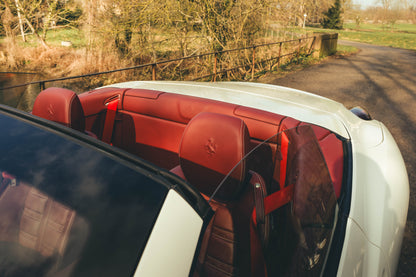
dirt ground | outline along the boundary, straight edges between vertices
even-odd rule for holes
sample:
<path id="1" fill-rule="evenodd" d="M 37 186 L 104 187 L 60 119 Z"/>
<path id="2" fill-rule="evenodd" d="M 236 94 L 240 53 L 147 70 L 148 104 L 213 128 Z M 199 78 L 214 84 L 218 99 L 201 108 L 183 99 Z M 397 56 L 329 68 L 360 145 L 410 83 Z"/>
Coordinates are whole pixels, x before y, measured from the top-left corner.
<path id="1" fill-rule="evenodd" d="M 273 74 L 266 76 L 259 81 L 265 83 L 280 85 L 310 92 L 341 102 L 348 108 L 359 106 L 363 107 L 370 113 L 372 117 L 384 123 L 396 139 L 405 161 L 409 177 L 410 189 L 410 199 L 407 223 L 398 269 L 397 276 L 416 276 L 416 52 L 414 51 L 369 45 L 360 43 L 341 41 L 340 43 L 353 46 L 361 49 L 358 54 L 342 58 L 332 58 L 322 63 L 282 77 Z"/>

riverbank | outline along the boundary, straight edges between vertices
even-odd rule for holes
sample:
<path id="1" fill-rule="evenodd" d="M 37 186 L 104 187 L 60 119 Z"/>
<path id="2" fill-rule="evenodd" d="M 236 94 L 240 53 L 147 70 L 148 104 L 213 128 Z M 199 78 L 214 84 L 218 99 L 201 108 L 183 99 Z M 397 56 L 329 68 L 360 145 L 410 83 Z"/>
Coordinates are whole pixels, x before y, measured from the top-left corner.
<path id="1" fill-rule="evenodd" d="M 38 73 L 46 79 L 50 79 L 88 74 L 97 72 L 110 71 L 116 69 L 137 66 L 137 64 L 121 59 L 115 54 L 109 55 L 104 51 L 90 51 L 86 48 L 81 48 L 54 46 L 47 49 L 39 46 L 25 46 L 9 43 L 11 47 L 7 47 L 7 51 L 0 60 L 0 65 L 4 71 L 12 71 L 33 72 Z M 222 58 L 218 58 L 217 72 L 224 69 L 227 74 L 218 75 L 217 80 L 243 80 L 256 79 L 270 72 L 288 72 L 320 62 L 322 57 L 316 58 L 306 53 L 313 51 L 306 46 L 299 54 L 300 47 L 297 40 L 283 44 L 282 53 L 283 58 L 278 62 L 277 58 L 280 54 L 279 43 L 274 44 L 274 48 L 261 46 L 256 47 L 256 71 L 253 77 L 251 62 L 246 56 L 251 56 L 252 49 L 248 48 L 240 55 L 230 55 L 231 51 L 224 54 L 219 54 Z M 157 79 L 168 80 L 187 80 L 199 77 L 205 74 L 212 74 L 212 67 L 216 62 L 211 57 L 189 61 L 183 60 L 176 64 L 162 63 L 156 69 L 157 73 Z M 146 69 L 141 72 L 137 70 L 111 74 L 100 77 L 89 78 L 82 81 L 88 83 L 91 87 L 129 80 L 147 80 L 152 79 L 152 72 Z M 336 55 L 341 56 L 349 55 L 357 51 L 357 49 L 340 46 Z M 235 67 L 235 65 L 239 65 L 238 70 L 229 71 L 226 69 Z M 260 62 L 266 57 L 269 59 L 267 63 Z M 311 39 L 305 40 L 305 44 L 311 43 Z M 271 60 L 270 55 L 276 57 Z M 171 57 L 167 56 L 163 61 Z"/>
<path id="2" fill-rule="evenodd" d="M 5 73 L 0 71 L 0 103 L 26 111 L 30 111 L 32 108 L 34 100 L 39 92 L 40 91 L 39 86 L 32 85 L 25 87 L 21 87 L 10 90 L 4 90 L 1 88 L 32 82 L 40 79 L 41 75 L 34 73 L 27 73 L 9 72 Z"/>
<path id="3" fill-rule="evenodd" d="M 99 57 L 100 53 L 92 52 L 88 52 L 86 48 L 79 48 L 55 46 L 50 46 L 48 49 L 41 46 L 27 46 L 5 40 L 3 43 L 6 46 L 1 50 L 0 57 L 0 67 L 7 71 L 26 72 L 31 72 L 40 73 L 45 76 L 58 77 L 83 74 L 96 71 L 107 70 L 111 65 L 120 66 L 125 64 L 116 61 L 116 59 L 107 57 Z"/>

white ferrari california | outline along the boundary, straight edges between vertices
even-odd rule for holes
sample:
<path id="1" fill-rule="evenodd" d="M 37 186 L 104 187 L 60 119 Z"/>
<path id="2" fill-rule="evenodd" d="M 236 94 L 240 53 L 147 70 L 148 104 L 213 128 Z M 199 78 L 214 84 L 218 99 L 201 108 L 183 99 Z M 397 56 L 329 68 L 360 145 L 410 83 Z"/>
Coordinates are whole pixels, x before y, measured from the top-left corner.
<path id="1" fill-rule="evenodd" d="M 394 276 L 396 272 L 407 214 L 409 195 L 408 177 L 400 151 L 387 128 L 360 108 L 349 110 L 339 103 L 298 90 L 263 84 L 235 82 L 202 83 L 194 82 L 135 82 L 115 84 L 79 94 L 67 89 L 50 87 L 37 96 L 30 114 L 0 104 L 0 276 L 253 276 Z"/>

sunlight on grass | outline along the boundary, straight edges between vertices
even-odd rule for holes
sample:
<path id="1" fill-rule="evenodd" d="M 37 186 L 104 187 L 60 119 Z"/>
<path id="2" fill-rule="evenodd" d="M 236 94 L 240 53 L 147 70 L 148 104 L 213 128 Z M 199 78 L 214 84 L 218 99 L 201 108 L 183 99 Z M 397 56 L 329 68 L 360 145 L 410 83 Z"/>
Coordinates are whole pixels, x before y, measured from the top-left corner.
<path id="1" fill-rule="evenodd" d="M 82 31 L 78 29 L 66 28 L 62 28 L 51 31 L 50 30 L 47 34 L 46 40 L 48 44 L 55 46 L 60 46 L 62 41 L 68 41 L 72 42 L 73 47 L 76 48 L 86 47 L 85 39 Z"/>
<path id="2" fill-rule="evenodd" d="M 389 25 L 391 24 L 377 24 L 363 23 L 358 26 L 354 23 L 345 23 L 344 25 L 344 29 L 368 30 L 377 31 L 389 31 L 408 32 L 415 33 L 416 35 L 416 24 L 407 24 L 405 23 Z"/>
<path id="3" fill-rule="evenodd" d="M 77 29 L 67 28 L 56 28 L 58 29 L 48 30 L 46 37 L 46 43 L 50 46 L 61 46 L 61 41 L 70 41 L 73 48 L 81 48 L 86 46 L 85 38 L 81 30 Z M 30 35 L 30 34 L 26 36 L 26 43 L 21 40 L 17 40 L 19 44 L 26 47 L 35 47 L 39 45 L 39 43 L 35 35 Z"/>
<path id="4" fill-rule="evenodd" d="M 339 39 L 361 42 L 383 46 L 387 46 L 399 48 L 416 50 L 416 24 L 396 24 L 391 27 L 384 26 L 381 24 L 363 24 L 358 28 L 354 23 L 344 25 L 345 30 L 329 30 L 318 28 L 306 28 L 312 32 L 329 32 L 331 33 L 335 32 L 339 33 Z"/>
<path id="5" fill-rule="evenodd" d="M 344 45 L 338 44 L 337 46 L 337 50 L 336 55 L 350 55 L 358 52 L 359 51 L 356 47 Z"/>

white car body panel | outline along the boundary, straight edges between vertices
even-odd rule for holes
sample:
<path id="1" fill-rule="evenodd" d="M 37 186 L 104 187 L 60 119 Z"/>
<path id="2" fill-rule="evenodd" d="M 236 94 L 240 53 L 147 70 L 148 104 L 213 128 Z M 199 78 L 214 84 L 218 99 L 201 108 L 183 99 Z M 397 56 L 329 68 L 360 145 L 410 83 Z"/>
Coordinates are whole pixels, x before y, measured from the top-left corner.
<path id="1" fill-rule="evenodd" d="M 350 218 L 349 217 L 346 232 L 349 236 L 348 239 L 349 243 L 345 244 L 343 250 L 343 257 L 340 261 L 338 273 L 338 276 L 386 276 L 388 266 L 385 262 L 386 258 L 382 254 L 380 248 L 369 242 L 368 238 L 365 235 L 362 230 L 355 221 Z M 379 273 L 383 272 L 383 274 Z"/>
<path id="2" fill-rule="evenodd" d="M 394 276 L 396 272 L 406 220 L 409 198 L 409 187 L 406 169 L 401 155 L 396 143 L 390 133 L 384 125 L 376 120 L 366 121 L 359 118 L 339 103 L 316 95 L 288 88 L 264 84 L 233 82 L 212 83 L 178 82 L 160 81 L 162 82 L 129 82 L 111 85 L 110 87 L 151 89 L 217 100 L 246 106 L 292 117 L 299 120 L 315 124 L 326 128 L 351 141 L 352 155 L 352 181 L 351 204 L 345 236 L 344 244 L 338 270 L 338 276 Z"/>
<path id="3" fill-rule="evenodd" d="M 369 270 L 377 274 L 363 275 L 364 276 L 394 276 L 396 271 L 401 248 L 401 243 L 406 221 L 409 198 L 409 188 L 406 170 L 403 159 L 393 138 L 384 125 L 380 124 L 383 135 L 383 143 L 374 146 L 370 138 L 367 146 L 365 140 L 357 141 L 353 138 L 360 135 L 352 132 L 353 166 L 351 208 L 349 216 L 366 237 L 368 248 L 364 249 L 364 253 L 375 255 L 375 251 L 371 251 L 372 245 L 380 249 L 378 255 L 378 260 L 381 264 L 385 264 L 385 268 L 380 268 L 376 271 L 374 260 L 368 258 L 363 270 Z M 347 234 L 344 242 L 355 242 L 357 234 L 353 232 Z M 345 248 L 341 260 L 346 259 L 346 263 L 350 265 Z"/>
<path id="4" fill-rule="evenodd" d="M 154 226 L 139 263 L 134 276 L 177 276 L 179 277 L 188 276 L 189 274 L 203 223 L 203 221 L 190 205 L 174 190 L 170 190 L 167 196 Z"/>

